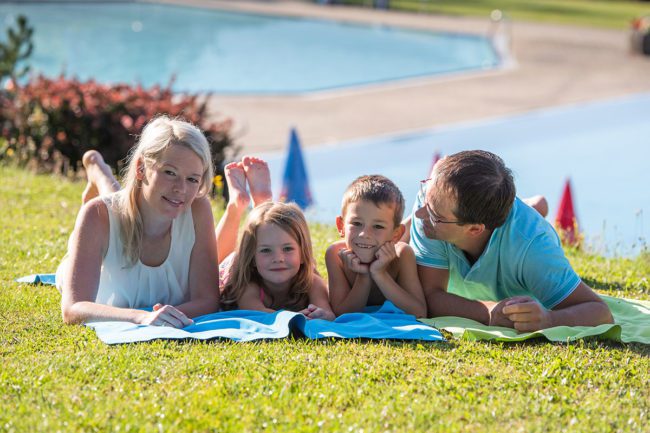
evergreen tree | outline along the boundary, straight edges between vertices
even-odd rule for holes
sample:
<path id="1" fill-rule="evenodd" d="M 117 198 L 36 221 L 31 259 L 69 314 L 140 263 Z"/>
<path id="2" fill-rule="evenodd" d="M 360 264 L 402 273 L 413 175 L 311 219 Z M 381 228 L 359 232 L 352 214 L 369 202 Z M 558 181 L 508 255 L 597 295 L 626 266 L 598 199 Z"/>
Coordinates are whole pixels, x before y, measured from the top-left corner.
<path id="1" fill-rule="evenodd" d="M 27 74 L 30 68 L 29 65 L 25 65 L 19 70 L 17 65 L 28 58 L 31 54 L 33 50 L 32 36 L 33 34 L 33 28 L 29 26 L 25 16 L 21 15 L 17 18 L 17 29 L 9 27 L 7 31 L 7 42 L 0 42 L 0 83 L 7 77 L 11 79 L 14 84 L 18 79 Z"/>

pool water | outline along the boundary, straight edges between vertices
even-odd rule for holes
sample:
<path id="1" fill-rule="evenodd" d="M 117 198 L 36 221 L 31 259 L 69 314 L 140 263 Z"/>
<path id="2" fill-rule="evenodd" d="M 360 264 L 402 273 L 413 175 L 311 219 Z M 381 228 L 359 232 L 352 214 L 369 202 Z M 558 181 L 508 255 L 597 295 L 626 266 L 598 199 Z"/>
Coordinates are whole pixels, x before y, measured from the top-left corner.
<path id="1" fill-rule="evenodd" d="M 196 92 L 211 91 L 222 93 L 291 94 L 433 75 L 494 68 L 500 62 L 489 40 L 477 36 L 409 30 L 380 26 L 355 25 L 332 21 L 265 16 L 174 6 L 141 3 L 117 4 L 32 4 L 0 3 L 1 26 L 13 23 L 17 14 L 25 14 L 35 29 L 35 50 L 30 61 L 33 69 L 49 76 L 58 76 L 62 71 L 83 80 L 93 78 L 101 82 L 139 82 L 146 86 L 166 83 L 176 75 L 175 90 Z"/>
<path id="2" fill-rule="evenodd" d="M 542 194 L 548 198 L 550 209 L 548 220 L 553 222 L 566 179 L 571 178 L 574 205 L 580 227 L 591 250 L 608 255 L 632 255 L 648 247 L 646 230 L 650 211 L 650 120 L 650 93 L 608 101 L 532 112 L 515 116 L 348 142 L 335 145 L 303 149 L 315 205 L 310 214 L 316 220 L 332 223 L 340 211 L 340 200 L 347 185 L 359 175 L 379 173 L 389 177 L 403 190 L 410 211 L 418 190 L 418 181 L 428 176 L 434 153 L 449 154 L 468 149 L 485 149 L 500 155 L 514 172 L 518 196 L 523 197 Z M 285 158 L 283 154 L 265 155 L 271 164 L 274 186 L 279 188 Z"/>

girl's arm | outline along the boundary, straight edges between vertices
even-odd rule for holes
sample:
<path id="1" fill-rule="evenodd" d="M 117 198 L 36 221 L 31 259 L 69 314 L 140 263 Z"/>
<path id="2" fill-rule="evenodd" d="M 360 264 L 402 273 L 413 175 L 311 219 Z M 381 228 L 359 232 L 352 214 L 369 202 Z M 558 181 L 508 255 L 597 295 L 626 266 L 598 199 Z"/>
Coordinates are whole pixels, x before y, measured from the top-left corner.
<path id="1" fill-rule="evenodd" d="M 315 274 L 313 278 L 312 283 L 309 289 L 309 300 L 310 304 L 307 309 L 300 312 L 311 319 L 315 319 L 334 320 L 336 316 L 333 312 L 329 301 L 329 297 L 327 285 L 320 275 Z"/>
<path id="2" fill-rule="evenodd" d="M 425 317 L 427 312 L 424 294 L 418 276 L 414 252 L 409 245 L 402 243 L 395 244 L 387 243 L 380 249 L 378 258 L 371 266 L 371 274 L 373 279 L 386 298 L 402 310 L 417 317 Z M 398 262 L 398 272 L 396 280 L 387 271 L 388 265 L 396 258 Z"/>
<path id="3" fill-rule="evenodd" d="M 328 273 L 330 303 L 335 314 L 338 315 L 351 312 L 360 312 L 366 307 L 371 288 L 372 282 L 368 273 L 355 273 L 355 280 L 351 286 L 345 274 L 344 269 L 345 266 L 338 253 L 345 247 L 344 241 L 339 241 L 330 246 L 326 251 L 325 260 Z"/>
<path id="4" fill-rule="evenodd" d="M 256 283 L 251 283 L 245 288 L 243 293 L 241 297 L 237 303 L 239 309 L 261 311 L 266 312 L 273 313 L 277 311 L 266 307 L 263 302 L 260 295 L 261 291 L 260 287 Z"/>
<path id="5" fill-rule="evenodd" d="M 205 196 L 194 200 L 192 207 L 192 213 L 195 231 L 195 241 L 190 258 L 189 279 L 189 291 L 190 297 L 189 301 L 175 307 L 189 317 L 194 317 L 215 312 L 219 307 L 218 269 L 217 254 L 217 246 L 215 238 L 214 219 L 209 201 Z"/>
<path id="6" fill-rule="evenodd" d="M 95 303 L 99 284 L 102 261 L 108 247 L 109 227 L 108 209 L 101 199 L 98 198 L 90 201 L 80 209 L 73 232 L 69 248 L 69 256 L 64 265 L 67 269 L 63 274 L 61 307 L 64 322 L 69 324 L 111 320 L 174 326 L 179 327 L 185 326 L 191 323 L 183 313 L 170 306 L 159 307 L 157 311 L 147 312 L 139 310 L 116 307 Z"/>

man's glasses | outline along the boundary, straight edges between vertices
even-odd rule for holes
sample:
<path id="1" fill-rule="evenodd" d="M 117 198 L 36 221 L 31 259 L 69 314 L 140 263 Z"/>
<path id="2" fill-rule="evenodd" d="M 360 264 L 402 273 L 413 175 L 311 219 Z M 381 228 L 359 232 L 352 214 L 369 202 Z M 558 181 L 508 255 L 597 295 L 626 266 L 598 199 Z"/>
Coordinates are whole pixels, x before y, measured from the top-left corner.
<path id="1" fill-rule="evenodd" d="M 460 221 L 448 221 L 442 220 L 436 217 L 430 207 L 426 200 L 427 184 L 431 179 L 430 177 L 429 179 L 421 180 L 420 185 L 421 203 L 426 209 L 429 217 L 430 223 L 434 226 L 438 224 L 464 224 Z"/>

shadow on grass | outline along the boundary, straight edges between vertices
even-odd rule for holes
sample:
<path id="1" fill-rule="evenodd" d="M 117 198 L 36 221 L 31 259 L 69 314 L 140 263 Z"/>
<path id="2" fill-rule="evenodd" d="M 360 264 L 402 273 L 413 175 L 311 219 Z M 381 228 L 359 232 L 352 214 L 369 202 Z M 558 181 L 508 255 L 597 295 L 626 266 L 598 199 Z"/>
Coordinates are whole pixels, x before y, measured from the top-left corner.
<path id="1" fill-rule="evenodd" d="M 650 296 L 650 284 L 642 282 L 635 286 L 630 286 L 630 283 L 625 281 L 610 281 L 604 282 L 598 279 L 586 277 L 581 278 L 585 284 L 592 288 L 600 291 L 610 296 L 621 297 L 621 296 L 632 299 L 647 300 Z"/>
<path id="2" fill-rule="evenodd" d="M 608 340 L 602 340 L 595 337 L 590 337 L 578 340 L 565 342 L 552 342 L 543 337 L 533 338 L 524 341 L 514 342 L 490 341 L 471 341 L 456 339 L 445 331 L 441 331 L 448 341 L 413 341 L 358 338 L 332 338 L 310 339 L 296 332 L 283 339 L 262 339 L 246 342 L 239 342 L 224 338 L 217 338 L 206 340 L 199 340 L 191 338 L 183 339 L 163 339 L 132 343 L 119 344 L 114 346 L 138 346 L 144 344 L 161 344 L 167 347 L 181 345 L 203 345 L 207 346 L 220 345 L 227 347 L 244 344 L 249 345 L 267 347 L 277 345 L 290 345 L 313 347 L 334 347 L 339 348 L 343 345 L 379 346 L 416 351 L 430 351 L 453 352 L 460 349 L 464 346 L 471 345 L 486 351 L 486 356 L 494 349 L 506 351 L 513 351 L 547 349 L 559 348 L 563 350 L 572 346 L 588 350 L 599 350 L 630 351 L 645 357 L 650 357 L 650 346 L 638 343 L 625 343 Z"/>

